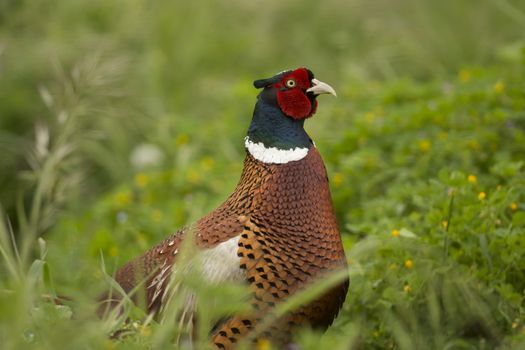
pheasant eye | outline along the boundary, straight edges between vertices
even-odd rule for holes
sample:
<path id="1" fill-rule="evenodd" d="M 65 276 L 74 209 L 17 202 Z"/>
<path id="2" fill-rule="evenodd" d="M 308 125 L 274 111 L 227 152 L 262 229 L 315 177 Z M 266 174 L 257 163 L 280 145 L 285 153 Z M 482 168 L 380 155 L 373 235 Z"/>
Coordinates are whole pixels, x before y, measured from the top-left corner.
<path id="1" fill-rule="evenodd" d="M 285 84 L 288 88 L 292 88 L 296 86 L 296 84 L 295 80 L 291 79 L 288 79 L 285 83 Z"/>

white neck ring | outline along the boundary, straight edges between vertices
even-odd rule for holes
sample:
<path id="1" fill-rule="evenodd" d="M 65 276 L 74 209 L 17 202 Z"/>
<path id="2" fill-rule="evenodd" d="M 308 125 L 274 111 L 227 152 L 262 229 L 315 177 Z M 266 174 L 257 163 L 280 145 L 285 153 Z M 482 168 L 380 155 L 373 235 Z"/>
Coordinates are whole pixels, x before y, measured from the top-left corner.
<path id="1" fill-rule="evenodd" d="M 304 158 L 308 153 L 309 148 L 304 148 L 298 147 L 291 149 L 287 150 L 279 149 L 275 147 L 267 147 L 261 142 L 256 143 L 250 140 L 248 136 L 246 136 L 245 141 L 245 146 L 249 153 L 256 159 L 264 163 L 275 164 L 284 164 L 293 161 L 297 161 Z"/>

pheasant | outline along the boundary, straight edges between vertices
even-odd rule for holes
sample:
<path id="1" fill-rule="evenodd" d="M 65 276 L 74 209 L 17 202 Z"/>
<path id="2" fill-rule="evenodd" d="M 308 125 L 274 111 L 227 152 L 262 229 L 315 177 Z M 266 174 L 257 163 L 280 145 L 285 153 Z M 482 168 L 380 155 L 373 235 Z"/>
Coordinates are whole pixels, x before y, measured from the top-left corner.
<path id="1" fill-rule="evenodd" d="M 211 332 L 211 344 L 216 349 L 230 349 L 256 326 L 263 316 L 268 313 L 279 303 L 329 272 L 346 268 L 346 261 L 332 203 L 325 166 L 317 148 L 304 129 L 304 121 L 316 112 L 318 95 L 327 93 L 337 95 L 332 87 L 316 79 L 309 69 L 300 68 L 281 72 L 271 78 L 254 81 L 254 86 L 260 89 L 252 120 L 245 138 L 246 155 L 240 180 L 234 191 L 224 203 L 189 227 L 181 229 L 141 256 L 126 264 L 115 273 L 114 278 L 126 293 L 130 293 L 139 283 L 144 282 L 144 297 L 148 312 L 154 314 L 161 312 L 170 292 L 170 275 L 175 267 L 183 239 L 190 235 L 202 255 L 201 266 L 204 277 L 211 283 L 234 281 L 245 281 L 249 288 L 251 311 L 219 321 Z M 280 344 L 288 343 L 294 328 L 312 327 L 324 330 L 331 324 L 342 306 L 348 287 L 348 278 L 344 281 L 315 300 L 281 317 L 266 332 L 264 336 Z M 105 306 L 114 307 L 119 300 L 107 298 Z"/>

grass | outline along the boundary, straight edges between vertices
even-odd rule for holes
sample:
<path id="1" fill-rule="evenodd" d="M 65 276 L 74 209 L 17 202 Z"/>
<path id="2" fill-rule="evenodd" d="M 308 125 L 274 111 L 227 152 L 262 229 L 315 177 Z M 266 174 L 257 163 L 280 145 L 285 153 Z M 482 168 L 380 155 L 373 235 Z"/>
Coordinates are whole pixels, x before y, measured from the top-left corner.
<path id="1" fill-rule="evenodd" d="M 453 2 L 408 1 L 368 3 L 357 1 L 238 3 L 236 7 L 209 1 L 200 9 L 185 3 L 126 1 L 31 2 L 5 1 L 0 16 L 0 167 L 2 216 L 0 224 L 0 334 L 4 349 L 39 348 L 167 348 L 177 335 L 173 316 L 158 324 L 127 302 L 126 313 L 133 320 L 124 326 L 123 316 L 101 321 L 94 317 L 96 295 L 112 284 L 108 274 L 182 225 L 192 222 L 218 205 L 233 190 L 242 166 L 242 141 L 256 95 L 250 81 L 287 67 L 307 65 L 338 90 L 339 99 L 321 99 L 318 115 L 306 124 L 324 158 L 350 267 L 351 284 L 346 303 L 334 326 L 322 337 L 305 329 L 296 339 L 303 349 L 525 349 L 524 272 L 525 190 L 524 164 L 525 146 L 525 53 L 523 47 L 524 6 L 519 1 Z M 243 286 L 207 286 L 198 277 L 181 274 L 180 279 L 203 300 L 196 309 L 203 326 L 198 329 L 197 346 L 204 348 L 212 319 L 242 308 Z M 313 288 L 282 306 L 284 310 L 309 299 L 324 289 Z M 56 306 L 45 296 L 68 295 L 75 301 Z M 127 337 L 117 341 L 108 339 L 108 333 L 124 327 Z M 184 307 L 182 298 L 174 298 L 172 309 Z M 258 344 L 263 350 L 272 344 Z"/>

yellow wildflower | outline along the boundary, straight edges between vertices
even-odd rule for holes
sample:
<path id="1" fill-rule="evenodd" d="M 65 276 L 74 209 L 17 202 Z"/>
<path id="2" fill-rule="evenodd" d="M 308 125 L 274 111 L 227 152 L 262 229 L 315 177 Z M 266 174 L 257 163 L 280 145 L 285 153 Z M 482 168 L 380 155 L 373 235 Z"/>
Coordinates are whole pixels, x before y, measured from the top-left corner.
<path id="1" fill-rule="evenodd" d="M 116 349 L 116 342 L 112 340 L 108 338 L 105 342 L 105 349 L 107 350 L 111 350 Z"/>
<path id="2" fill-rule="evenodd" d="M 132 198 L 132 195 L 130 191 L 120 191 L 122 192 L 118 192 L 115 197 L 115 201 L 117 205 L 122 206 L 126 205 L 130 203 Z"/>
<path id="3" fill-rule="evenodd" d="M 497 81 L 494 86 L 494 91 L 496 94 L 500 94 L 505 91 L 505 86 L 503 82 L 501 81 Z"/>
<path id="4" fill-rule="evenodd" d="M 437 125 L 444 125 L 445 119 L 443 115 L 444 114 L 436 114 L 438 115 L 434 115 L 432 119 L 432 122 Z M 446 134 L 446 132 L 444 133 L 439 133 L 442 134 Z M 441 138 L 441 135 L 437 135 L 440 136 Z"/>
<path id="5" fill-rule="evenodd" d="M 465 83 L 469 81 L 471 77 L 471 73 L 466 69 L 461 69 L 459 73 L 459 78 L 461 82 Z"/>
<path id="6" fill-rule="evenodd" d="M 344 180 L 344 177 L 342 173 L 338 172 L 335 172 L 332 178 L 332 182 L 335 188 L 336 187 L 340 187 Z"/>
<path id="7" fill-rule="evenodd" d="M 146 325 L 143 325 L 139 327 L 140 333 L 142 336 L 146 336 L 147 337 L 151 335 L 151 331 L 150 327 Z"/>
<path id="8" fill-rule="evenodd" d="M 510 208 L 512 211 L 516 211 L 518 208 L 517 204 L 514 202 L 510 204 Z"/>
<path id="9" fill-rule="evenodd" d="M 473 150 L 479 150 L 481 148 L 479 142 L 476 140 L 469 140 L 467 143 L 467 147 Z"/>
<path id="10" fill-rule="evenodd" d="M 134 182 L 136 186 L 140 188 L 144 188 L 148 183 L 149 182 L 149 178 L 146 174 L 142 173 L 137 173 L 134 178 Z"/>
<path id="11" fill-rule="evenodd" d="M 407 292 L 407 294 L 411 292 L 412 290 L 411 286 L 407 284 L 406 284 L 403 289 L 406 294 Z"/>
<path id="12" fill-rule="evenodd" d="M 256 349 L 259 350 L 270 350 L 271 348 L 271 343 L 268 339 L 264 338 L 257 340 Z"/>
<path id="13" fill-rule="evenodd" d="M 108 254 L 113 257 L 117 256 L 119 252 L 118 247 L 119 246 L 113 245 L 112 245 L 109 250 Z"/>
<path id="14" fill-rule="evenodd" d="M 213 169 L 215 162 L 213 158 L 209 156 L 206 156 L 201 159 L 201 166 L 202 166 L 204 170 L 209 171 Z"/>
<path id="15" fill-rule="evenodd" d="M 469 180 L 467 181 L 473 184 L 475 184 L 477 181 L 477 177 L 474 175 L 469 175 L 467 179 Z"/>
<path id="16" fill-rule="evenodd" d="M 428 140 L 421 140 L 419 143 L 419 149 L 423 152 L 428 152 L 430 150 L 431 146 L 431 142 Z"/>
<path id="17" fill-rule="evenodd" d="M 391 232 L 391 236 L 394 237 L 399 237 L 400 235 L 400 231 L 396 229 L 393 229 Z"/>
<path id="18" fill-rule="evenodd" d="M 190 169 L 187 174 L 187 179 L 190 183 L 195 184 L 199 182 L 200 180 L 200 174 L 197 170 L 193 169 Z"/>
<path id="19" fill-rule="evenodd" d="M 404 264 L 404 266 L 408 269 L 412 269 L 413 267 L 413 261 L 411 259 L 407 259 Z"/>
<path id="20" fill-rule="evenodd" d="M 189 138 L 187 134 L 182 133 L 177 136 L 175 140 L 176 145 L 180 146 L 183 145 L 187 144 L 189 142 Z"/>
<path id="21" fill-rule="evenodd" d="M 486 197 L 486 193 L 484 192 L 480 192 L 478 195 L 478 199 L 480 200 L 484 200 Z"/>
<path id="22" fill-rule="evenodd" d="M 142 232 L 139 232 L 136 236 L 136 241 L 137 243 L 140 247 L 147 246 L 148 242 L 147 236 Z"/>

